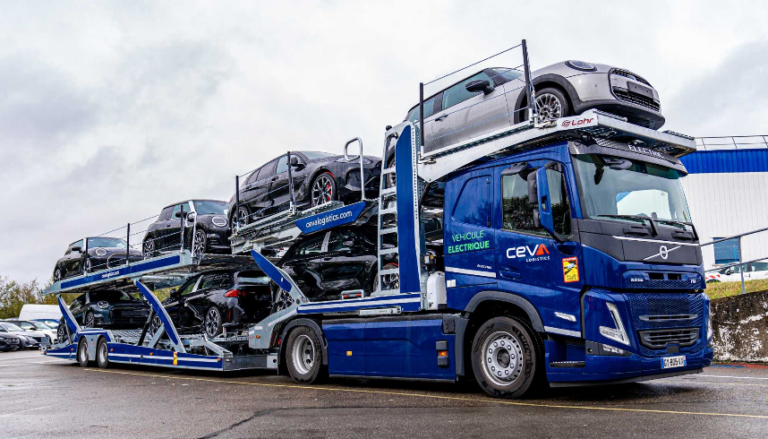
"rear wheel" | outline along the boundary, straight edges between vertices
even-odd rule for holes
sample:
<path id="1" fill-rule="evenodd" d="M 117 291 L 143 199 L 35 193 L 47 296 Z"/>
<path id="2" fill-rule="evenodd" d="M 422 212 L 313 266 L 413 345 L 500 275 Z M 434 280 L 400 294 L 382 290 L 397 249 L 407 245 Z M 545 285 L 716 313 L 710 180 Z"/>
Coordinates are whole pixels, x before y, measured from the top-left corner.
<path id="1" fill-rule="evenodd" d="M 87 367 L 90 365 L 90 361 L 88 357 L 88 346 L 87 341 L 85 337 L 81 337 L 78 345 L 77 354 L 77 360 L 81 367 Z"/>
<path id="2" fill-rule="evenodd" d="M 59 322 L 59 324 L 57 328 L 57 343 L 61 343 L 65 341 L 69 341 L 67 328 L 66 327 L 66 323 L 64 318 L 62 317 Z"/>
<path id="3" fill-rule="evenodd" d="M 155 254 L 155 244 L 154 239 L 148 237 L 143 241 L 142 250 L 143 255 L 144 259 L 152 258 Z"/>
<path id="4" fill-rule="evenodd" d="M 291 377 L 298 383 L 309 384 L 320 382 L 326 377 L 327 371 L 322 362 L 322 341 L 319 335 L 311 327 L 305 326 L 299 326 L 291 332 L 288 338 L 286 346 L 286 360 L 287 368 Z"/>
<path id="5" fill-rule="evenodd" d="M 334 200 L 337 198 L 336 189 L 336 183 L 332 174 L 328 172 L 323 172 L 314 179 L 311 186 L 311 206 L 313 207 L 325 204 Z"/>
<path id="6" fill-rule="evenodd" d="M 390 172 L 392 173 L 387 174 L 386 178 L 387 182 L 387 188 L 391 188 L 396 186 L 396 175 L 394 172 Z M 393 168 L 394 168 L 396 163 L 395 158 L 394 151 L 392 155 L 388 160 L 386 165 L 386 169 Z"/>
<path id="7" fill-rule="evenodd" d="M 58 268 L 56 268 L 54 272 L 53 278 L 54 282 L 56 282 L 60 281 L 62 277 L 61 272 L 62 271 Z"/>
<path id="8" fill-rule="evenodd" d="M 214 306 L 209 308 L 206 314 L 204 322 L 204 329 L 207 336 L 212 338 L 217 336 L 221 333 L 222 329 L 222 320 L 220 310 Z"/>
<path id="9" fill-rule="evenodd" d="M 473 371 L 476 379 L 481 388 L 488 394 L 495 397 L 516 398 L 523 396 L 539 378 L 536 373 L 542 373 L 538 364 L 543 360 L 540 354 L 535 332 L 525 323 L 519 319 L 507 317 L 496 317 L 485 322 L 479 329 L 473 341 L 471 354 Z"/>
<path id="10" fill-rule="evenodd" d="M 237 210 L 237 220 L 241 226 L 249 224 L 250 220 L 250 215 L 247 207 L 243 206 L 240 206 Z"/>
<path id="11" fill-rule="evenodd" d="M 108 350 L 108 346 L 105 338 L 101 338 L 98 343 L 97 348 L 97 363 L 100 368 L 105 369 L 109 366 Z"/>
<path id="12" fill-rule="evenodd" d="M 89 259 L 91 258 L 86 258 L 84 262 L 83 263 L 83 274 L 86 275 L 92 271 L 92 261 Z"/>
<path id="13" fill-rule="evenodd" d="M 89 311 L 88 311 L 85 316 L 84 321 L 84 325 L 82 325 L 86 328 L 94 328 L 95 326 L 95 318 L 93 312 Z"/>

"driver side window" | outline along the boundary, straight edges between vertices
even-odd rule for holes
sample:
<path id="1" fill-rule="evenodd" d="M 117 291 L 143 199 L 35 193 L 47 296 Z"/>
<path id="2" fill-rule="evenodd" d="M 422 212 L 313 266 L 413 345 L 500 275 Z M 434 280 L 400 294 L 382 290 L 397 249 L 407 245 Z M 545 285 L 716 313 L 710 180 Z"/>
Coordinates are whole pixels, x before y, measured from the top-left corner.
<path id="1" fill-rule="evenodd" d="M 528 202 L 528 190 L 527 173 L 521 172 L 516 174 L 502 176 L 502 198 L 503 220 L 503 229 L 520 232 L 544 236 L 548 233 L 541 227 L 536 226 L 534 220 L 534 205 Z"/>
<path id="2" fill-rule="evenodd" d="M 550 201 L 552 211 L 554 230 L 558 235 L 567 236 L 571 236 L 571 218 L 570 207 L 563 173 L 554 169 L 546 169 Z"/>
<path id="3" fill-rule="evenodd" d="M 178 291 L 179 296 L 184 296 L 188 295 L 193 292 L 194 287 L 199 277 L 194 277 L 196 278 L 191 279 L 185 284 L 180 288 L 179 293 Z"/>

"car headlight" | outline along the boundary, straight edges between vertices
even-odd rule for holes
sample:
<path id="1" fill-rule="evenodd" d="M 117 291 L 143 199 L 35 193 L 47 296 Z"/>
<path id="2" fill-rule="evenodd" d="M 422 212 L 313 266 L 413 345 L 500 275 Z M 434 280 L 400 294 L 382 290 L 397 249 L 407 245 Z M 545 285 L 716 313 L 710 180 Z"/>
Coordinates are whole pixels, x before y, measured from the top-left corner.
<path id="1" fill-rule="evenodd" d="M 566 61 L 566 65 L 576 70 L 583 71 L 594 71 L 598 69 L 593 65 L 587 62 L 580 61 L 576 60 L 570 60 Z"/>
<path id="2" fill-rule="evenodd" d="M 630 345 L 630 341 L 617 308 L 614 303 L 606 303 L 610 314 L 614 322 L 615 328 L 611 328 L 603 326 L 598 327 L 600 334 L 607 338 L 625 345 Z"/>
<path id="3" fill-rule="evenodd" d="M 102 309 L 106 309 L 109 308 L 109 303 L 105 301 L 99 301 L 97 304 L 98 307 Z"/>

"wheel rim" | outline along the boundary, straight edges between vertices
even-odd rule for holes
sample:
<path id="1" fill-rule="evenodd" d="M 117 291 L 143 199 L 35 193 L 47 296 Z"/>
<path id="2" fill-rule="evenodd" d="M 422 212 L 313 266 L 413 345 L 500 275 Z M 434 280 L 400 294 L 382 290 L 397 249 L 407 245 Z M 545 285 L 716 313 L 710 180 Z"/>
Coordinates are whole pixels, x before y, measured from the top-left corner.
<path id="1" fill-rule="evenodd" d="M 54 282 L 61 280 L 61 273 L 59 269 L 56 269 L 54 273 Z"/>
<path id="2" fill-rule="evenodd" d="M 504 331 L 499 331 L 490 335 L 483 344 L 482 355 L 484 374 L 490 381 L 499 386 L 509 386 L 521 375 L 523 365 L 521 345 L 517 338 L 508 332 Z"/>
<path id="3" fill-rule="evenodd" d="M 200 230 L 195 233 L 194 242 L 194 251 L 195 255 L 199 255 L 205 252 L 206 246 L 206 239 L 205 232 Z"/>
<path id="4" fill-rule="evenodd" d="M 84 273 L 88 273 L 91 271 L 92 267 L 92 263 L 90 259 L 86 259 L 84 263 L 84 265 L 83 269 Z"/>
<path id="5" fill-rule="evenodd" d="M 315 347 L 311 338 L 306 335 L 300 335 L 295 342 L 293 352 L 292 354 L 295 367 L 299 373 L 303 375 L 309 373 L 314 364 L 315 358 Z"/>
<path id="6" fill-rule="evenodd" d="M 206 329 L 207 336 L 213 337 L 217 335 L 218 329 L 218 321 L 219 313 L 216 308 L 210 308 L 206 316 L 206 321 L 205 325 Z"/>
<path id="7" fill-rule="evenodd" d="M 248 224 L 249 217 L 248 212 L 242 207 L 238 209 L 238 222 L 241 224 Z"/>
<path id="8" fill-rule="evenodd" d="M 93 314 L 90 313 L 86 315 L 85 327 L 87 328 L 91 328 L 94 327 L 94 318 Z"/>
<path id="9" fill-rule="evenodd" d="M 103 342 L 99 348 L 99 360 L 102 364 L 106 363 L 108 354 L 107 348 L 107 344 Z"/>
<path id="10" fill-rule="evenodd" d="M 58 342 L 62 342 L 67 336 L 65 325 L 67 323 L 60 323 L 57 329 L 57 336 Z"/>
<path id="11" fill-rule="evenodd" d="M 545 94 L 537 95 L 536 100 L 536 106 L 541 117 L 548 120 L 555 119 L 562 117 L 562 105 L 559 99 L 554 95 L 546 92 Z"/>
<path id="12" fill-rule="evenodd" d="M 379 275 L 377 272 L 374 276 L 373 284 L 372 288 L 372 292 L 375 292 L 379 290 Z"/>
<path id="13" fill-rule="evenodd" d="M 323 174 L 315 180 L 312 189 L 312 205 L 316 206 L 330 202 L 333 198 L 334 195 L 333 190 L 333 182 L 330 176 L 326 174 Z"/>
<path id="14" fill-rule="evenodd" d="M 79 350 L 79 360 L 81 363 L 87 361 L 87 342 L 84 342 L 80 344 L 82 346 Z"/>
<path id="15" fill-rule="evenodd" d="M 151 258 L 153 254 L 154 250 L 154 240 L 150 239 L 150 240 L 144 242 L 143 248 L 144 258 Z"/>
<path id="16" fill-rule="evenodd" d="M 150 328 L 151 333 L 154 334 L 158 331 L 161 325 L 161 322 L 158 316 L 155 316 L 152 321 Z"/>

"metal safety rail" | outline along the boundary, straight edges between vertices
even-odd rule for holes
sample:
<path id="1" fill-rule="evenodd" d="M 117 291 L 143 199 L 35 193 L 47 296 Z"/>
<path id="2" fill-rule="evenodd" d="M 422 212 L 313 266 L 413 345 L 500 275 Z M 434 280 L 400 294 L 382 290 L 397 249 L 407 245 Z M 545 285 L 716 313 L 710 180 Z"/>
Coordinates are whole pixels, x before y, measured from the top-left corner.
<path id="1" fill-rule="evenodd" d="M 288 152 L 286 157 L 288 168 L 289 193 L 290 201 L 288 209 L 264 218 L 260 218 L 256 220 L 249 219 L 243 223 L 244 218 L 239 214 L 242 204 L 240 200 L 240 175 L 235 178 L 236 189 L 234 210 L 238 213 L 233 217 L 237 220 L 232 225 L 232 231 L 230 242 L 233 254 L 246 254 L 252 250 L 261 252 L 266 248 L 274 248 L 289 244 L 303 232 L 295 225 L 300 221 L 321 213 L 328 212 L 344 207 L 344 202 L 336 200 L 332 200 L 320 205 L 300 210 L 297 208 L 295 190 L 293 183 L 291 152 Z M 345 144 L 343 154 L 344 160 L 348 162 L 359 160 L 361 176 L 361 202 L 371 204 L 365 195 L 363 141 L 359 138 L 353 138 Z M 359 152 L 357 157 L 349 155 L 349 146 L 355 143 L 359 144 Z"/>
<path id="2" fill-rule="evenodd" d="M 695 138 L 698 149 L 706 151 L 719 150 L 728 150 L 751 149 L 768 148 L 768 135 L 744 135 L 740 136 L 728 136 L 706 137 L 699 137 Z"/>
<path id="3" fill-rule="evenodd" d="M 743 233 L 723 238 L 719 238 L 707 243 L 700 244 L 700 247 L 712 246 L 714 250 L 714 244 L 733 240 L 737 240 L 738 258 L 738 262 L 723 265 L 705 270 L 705 272 L 712 272 L 726 270 L 730 268 L 739 267 L 740 278 L 742 294 L 746 294 L 746 288 L 744 276 L 744 269 L 747 265 L 756 262 L 764 261 L 768 260 L 768 257 L 765 257 L 743 261 L 743 238 L 749 236 L 768 231 L 768 227 L 766 227 Z M 707 278 L 706 280 L 709 281 L 715 280 Z"/>

